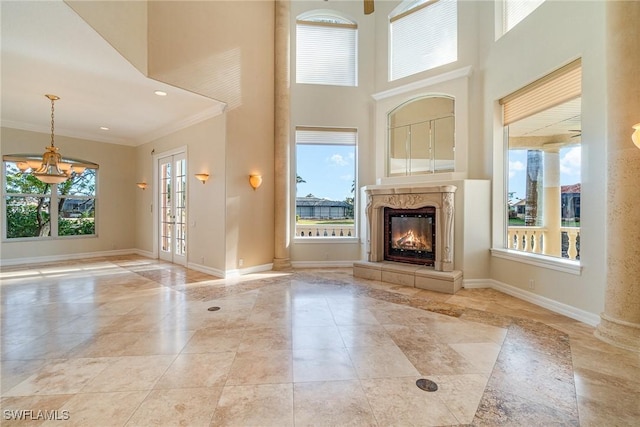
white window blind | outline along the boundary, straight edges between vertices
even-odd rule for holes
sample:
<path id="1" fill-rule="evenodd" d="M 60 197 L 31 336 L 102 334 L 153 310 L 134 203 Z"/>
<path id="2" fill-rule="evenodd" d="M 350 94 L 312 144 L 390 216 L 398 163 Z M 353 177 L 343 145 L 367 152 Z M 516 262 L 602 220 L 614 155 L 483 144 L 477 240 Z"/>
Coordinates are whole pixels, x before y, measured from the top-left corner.
<path id="1" fill-rule="evenodd" d="M 522 119 L 564 103 L 581 96 L 581 60 L 578 59 L 503 98 L 499 101 L 504 107 L 503 120 L 505 126 Z"/>
<path id="2" fill-rule="evenodd" d="M 318 84 L 342 86 L 357 86 L 357 27 L 354 23 L 340 22 L 327 22 L 320 20 L 315 21 L 311 18 L 303 20 L 298 20 L 296 27 L 296 83 Z"/>
<path id="3" fill-rule="evenodd" d="M 505 34 L 530 14 L 546 0 L 503 0 L 503 30 Z"/>
<path id="4" fill-rule="evenodd" d="M 296 144 L 317 145 L 356 145 L 357 135 L 357 130 L 354 128 L 340 128 L 318 127 L 314 127 L 296 126 Z"/>
<path id="5" fill-rule="evenodd" d="M 457 2 L 453 0 L 440 0 L 423 3 L 406 11 L 390 17 L 390 80 L 395 80 L 453 62 L 457 60 Z"/>

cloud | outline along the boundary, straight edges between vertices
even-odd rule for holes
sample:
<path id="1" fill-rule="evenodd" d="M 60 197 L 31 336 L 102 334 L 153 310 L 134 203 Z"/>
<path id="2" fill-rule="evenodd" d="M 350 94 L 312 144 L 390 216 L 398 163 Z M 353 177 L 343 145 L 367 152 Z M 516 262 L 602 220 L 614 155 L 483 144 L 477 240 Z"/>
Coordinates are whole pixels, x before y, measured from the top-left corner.
<path id="1" fill-rule="evenodd" d="M 353 181 L 353 175 L 351 174 L 346 174 L 341 176 L 340 175 L 340 179 L 344 181 Z"/>
<path id="2" fill-rule="evenodd" d="M 509 178 L 513 178 L 516 174 L 518 172 L 523 171 L 525 170 L 525 166 L 523 162 L 519 161 L 509 161 Z"/>
<path id="3" fill-rule="evenodd" d="M 341 155 L 339 154 L 334 154 L 328 159 L 330 163 L 331 163 L 338 166 L 344 166 L 348 165 L 348 161 Z"/>
<path id="4" fill-rule="evenodd" d="M 581 149 L 578 145 L 578 147 L 573 147 L 566 152 L 560 159 L 560 170 L 562 174 L 573 176 L 580 176 L 581 166 Z"/>

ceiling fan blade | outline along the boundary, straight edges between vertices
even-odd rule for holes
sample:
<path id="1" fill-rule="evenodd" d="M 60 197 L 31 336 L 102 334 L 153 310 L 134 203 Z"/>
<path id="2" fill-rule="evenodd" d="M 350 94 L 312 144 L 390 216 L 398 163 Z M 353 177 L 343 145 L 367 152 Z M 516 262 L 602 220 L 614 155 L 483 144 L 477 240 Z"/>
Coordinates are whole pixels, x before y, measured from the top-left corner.
<path id="1" fill-rule="evenodd" d="M 364 11 L 365 15 L 368 15 L 373 13 L 374 11 L 374 0 L 364 0 Z"/>

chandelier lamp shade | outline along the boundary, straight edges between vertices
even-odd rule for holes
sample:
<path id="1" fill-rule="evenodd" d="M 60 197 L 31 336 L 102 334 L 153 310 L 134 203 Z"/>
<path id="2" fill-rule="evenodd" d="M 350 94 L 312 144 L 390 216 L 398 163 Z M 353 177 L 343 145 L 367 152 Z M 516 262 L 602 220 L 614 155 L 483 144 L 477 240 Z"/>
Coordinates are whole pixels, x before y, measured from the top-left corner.
<path id="1" fill-rule="evenodd" d="M 632 128 L 634 129 L 634 133 L 632 135 L 632 140 L 636 147 L 640 148 L 640 123 L 636 123 Z"/>

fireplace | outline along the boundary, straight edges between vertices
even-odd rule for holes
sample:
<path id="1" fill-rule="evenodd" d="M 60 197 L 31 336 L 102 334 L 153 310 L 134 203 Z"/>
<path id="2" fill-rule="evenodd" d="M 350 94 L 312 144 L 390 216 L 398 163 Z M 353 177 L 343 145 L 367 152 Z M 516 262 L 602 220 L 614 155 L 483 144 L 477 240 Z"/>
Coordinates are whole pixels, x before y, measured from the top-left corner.
<path id="1" fill-rule="evenodd" d="M 453 185 L 437 185 L 412 184 L 403 186 L 375 185 L 364 187 L 367 198 L 367 260 L 353 262 L 354 276 L 366 279 L 377 280 L 394 284 L 453 294 L 462 287 L 462 271 L 454 269 L 454 195 L 457 187 Z"/>
<path id="2" fill-rule="evenodd" d="M 419 212 L 423 209 L 427 209 L 432 219 L 431 249 L 432 255 L 429 261 L 429 267 L 436 271 L 449 272 L 453 271 L 454 239 L 454 194 L 457 188 L 452 185 L 437 185 L 431 186 L 414 184 L 407 186 L 396 186 L 378 185 L 365 187 L 365 192 L 367 196 L 367 261 L 375 263 L 390 261 L 385 258 L 385 248 L 389 239 L 385 231 L 385 212 L 389 209 L 410 212 Z M 425 268 L 426 262 L 419 262 L 420 267 Z"/>
<path id="3" fill-rule="evenodd" d="M 435 258 L 436 226 L 435 228 L 436 211 L 435 207 L 425 207 L 417 209 L 397 209 L 389 207 L 384 207 L 384 234 L 385 238 L 384 259 L 390 261 L 402 262 L 421 265 L 433 266 Z"/>

